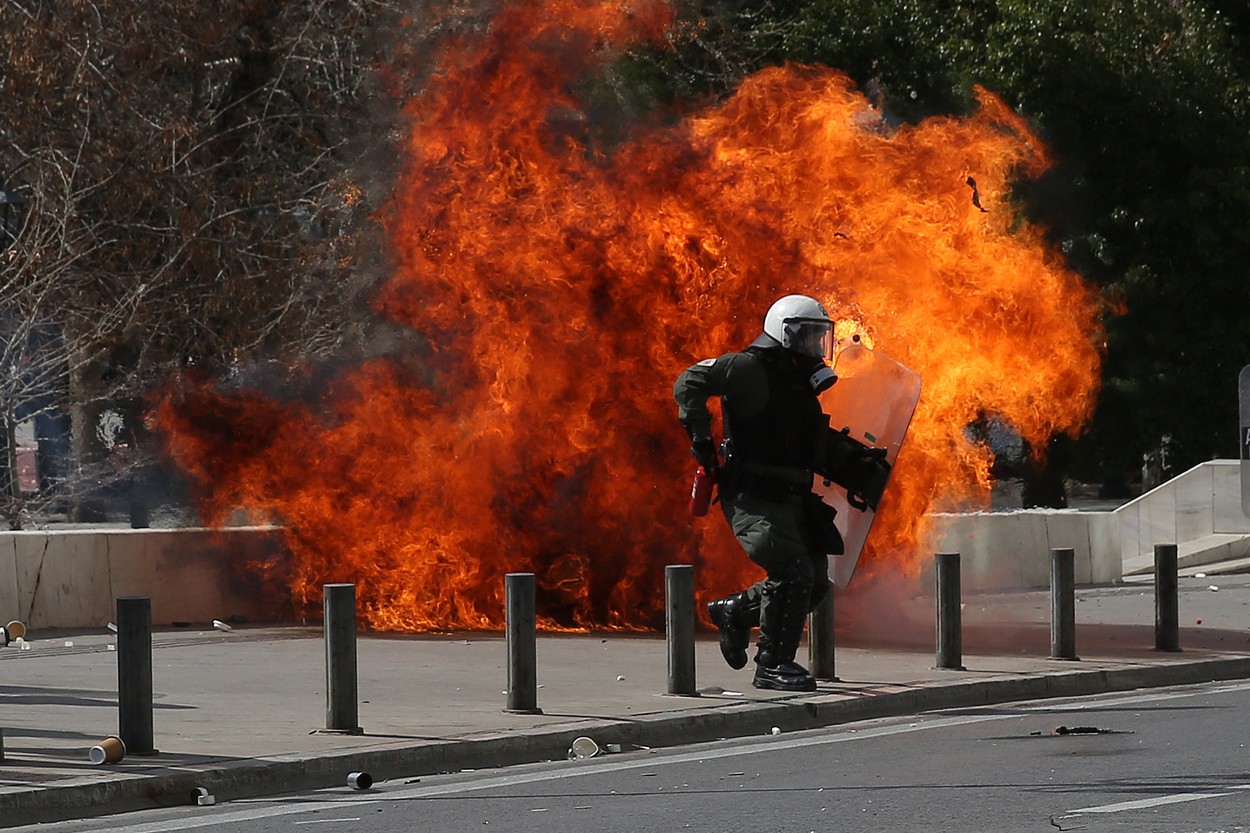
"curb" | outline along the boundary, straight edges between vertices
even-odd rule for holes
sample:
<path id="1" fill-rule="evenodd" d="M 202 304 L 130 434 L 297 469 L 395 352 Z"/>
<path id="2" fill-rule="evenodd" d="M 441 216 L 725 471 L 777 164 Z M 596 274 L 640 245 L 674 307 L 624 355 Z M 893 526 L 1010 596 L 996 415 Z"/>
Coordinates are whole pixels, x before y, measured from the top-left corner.
<path id="1" fill-rule="evenodd" d="M 147 774 L 121 774 L 103 778 L 84 777 L 0 794 L 1 827 L 90 817 L 120 812 L 195 804 L 198 787 L 224 801 L 346 785 L 347 773 L 367 770 L 378 782 L 392 777 L 425 775 L 563 759 L 574 738 L 589 734 L 601 745 L 615 742 L 625 747 L 668 747 L 769 733 L 774 726 L 788 732 L 944 709 L 995 705 L 1014 701 L 1047 699 L 1250 678 L 1250 656 L 1241 655 L 1191 661 L 1182 660 L 1109 669 L 1059 671 L 1028 676 L 995 676 L 983 680 L 890 687 L 849 700 L 845 693 L 806 695 L 766 702 L 731 703 L 673 713 L 656 713 L 627 720 L 583 720 L 511 732 L 486 733 L 453 740 L 395 743 L 327 753 L 278 755 Z"/>

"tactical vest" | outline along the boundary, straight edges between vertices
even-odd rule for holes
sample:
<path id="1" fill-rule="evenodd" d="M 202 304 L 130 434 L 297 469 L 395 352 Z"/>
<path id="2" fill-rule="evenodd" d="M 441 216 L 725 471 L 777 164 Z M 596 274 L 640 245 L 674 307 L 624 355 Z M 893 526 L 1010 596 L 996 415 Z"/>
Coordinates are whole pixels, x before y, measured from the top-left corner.
<path id="1" fill-rule="evenodd" d="M 801 469 L 812 469 L 817 435 L 824 421 L 818 397 L 809 386 L 806 374 L 800 372 L 780 349 L 765 349 L 752 346 L 743 351 L 759 361 L 765 370 L 768 386 L 767 402 L 761 411 L 751 416 L 744 415 L 731 398 L 722 399 L 722 412 L 726 435 L 732 442 L 734 455 L 740 462 Z"/>

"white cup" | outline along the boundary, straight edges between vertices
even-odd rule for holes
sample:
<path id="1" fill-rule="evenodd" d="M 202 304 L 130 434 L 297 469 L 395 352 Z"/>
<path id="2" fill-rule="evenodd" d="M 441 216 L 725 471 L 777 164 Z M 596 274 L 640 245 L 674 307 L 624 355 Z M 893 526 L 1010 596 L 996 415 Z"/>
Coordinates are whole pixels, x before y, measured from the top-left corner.
<path id="1" fill-rule="evenodd" d="M 594 757 L 600 753 L 600 749 L 597 743 L 592 739 L 588 737 L 579 737 L 574 740 L 570 748 L 568 757 L 571 759 L 580 759 Z"/>

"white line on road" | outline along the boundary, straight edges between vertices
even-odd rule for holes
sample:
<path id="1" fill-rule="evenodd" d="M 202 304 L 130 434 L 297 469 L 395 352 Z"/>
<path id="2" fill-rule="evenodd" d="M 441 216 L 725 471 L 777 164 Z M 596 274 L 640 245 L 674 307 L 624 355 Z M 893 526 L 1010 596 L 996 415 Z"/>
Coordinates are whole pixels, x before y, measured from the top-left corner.
<path id="1" fill-rule="evenodd" d="M 843 728 L 838 734 L 809 737 L 788 736 L 780 740 L 693 751 L 661 756 L 623 757 L 619 760 L 570 762 L 567 767 L 537 771 L 519 771 L 497 776 L 445 784 L 425 784 L 404 789 L 382 789 L 368 795 L 346 794 L 331 798 L 328 790 L 316 791 L 328 797 L 323 801 L 286 803 L 213 813 L 207 816 L 108 827 L 114 833 L 166 833 L 235 824 L 239 822 L 343 808 L 355 808 L 374 803 L 489 790 L 563 778 L 592 775 L 678 763 L 729 758 L 799 747 L 827 745 L 1018 717 L 1018 712 L 944 716 L 939 713 L 902 718 L 911 722 L 862 728 Z M 1250 688 L 1250 682 L 1213 689 L 1149 693 L 1091 701 L 1065 706 L 1045 704 L 1026 707 L 1031 711 L 1068 711 L 1173 699 Z M 256 800 L 283 802 L 281 797 Z M 1210 792 L 1198 797 L 1211 797 Z"/>
<path id="2" fill-rule="evenodd" d="M 1176 691 L 1158 691 L 1151 693 L 1139 693 L 1126 696 L 1110 695 L 1094 700 L 1082 696 L 1081 702 L 1059 701 L 1048 701 L 1026 706 L 1022 710 L 1041 712 L 1065 712 L 1086 710 L 1096 711 L 1113 706 L 1128 705 L 1145 702 L 1155 702 L 1190 697 L 1200 694 L 1215 695 L 1232 692 L 1250 690 L 1250 682 L 1238 683 L 1204 688 L 1199 691 L 1180 690 Z"/>
<path id="3" fill-rule="evenodd" d="M 361 821 L 361 817 L 351 817 L 349 818 L 297 821 L 293 822 L 294 825 L 329 824 L 333 823 L 356 822 Z"/>
<path id="4" fill-rule="evenodd" d="M 108 826 L 112 833 L 169 833 L 218 826 L 226 826 L 252 820 L 346 808 L 355 809 L 367 804 L 496 789 L 550 780 L 705 760 L 736 757 L 763 752 L 861 740 L 939 728 L 1005 719 L 1015 715 L 986 714 L 982 715 L 951 717 L 916 717 L 908 724 L 845 730 L 837 735 L 811 738 L 797 738 L 719 749 L 709 749 L 663 756 L 630 757 L 615 761 L 570 763 L 567 767 L 536 772 L 518 772 L 464 782 L 426 785 L 383 791 L 368 795 L 349 794 L 321 801 L 261 806 L 195 818 L 173 819 L 122 826 Z M 257 799 L 281 802 L 282 798 Z"/>
<path id="5" fill-rule="evenodd" d="M 1106 814 L 1154 807 L 1230 795 L 1230 792 L 1191 792 L 1138 800 L 1078 809 L 1069 811 L 1069 814 Z M 1227 789 L 1236 790 L 1250 789 L 1250 785 L 1237 785 Z"/>

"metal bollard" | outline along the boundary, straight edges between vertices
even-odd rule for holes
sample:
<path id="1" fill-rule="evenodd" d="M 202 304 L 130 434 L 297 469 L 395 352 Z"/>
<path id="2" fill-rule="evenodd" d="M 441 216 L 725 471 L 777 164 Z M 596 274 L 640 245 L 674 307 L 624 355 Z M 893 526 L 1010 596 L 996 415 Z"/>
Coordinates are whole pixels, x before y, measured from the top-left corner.
<path id="1" fill-rule="evenodd" d="M 815 679 L 828 681 L 838 681 L 835 672 L 835 650 L 834 595 L 836 588 L 831 586 L 829 592 L 810 614 L 808 623 L 810 672 Z"/>
<path id="2" fill-rule="evenodd" d="M 1156 544 L 1154 548 L 1155 590 L 1155 649 L 1162 651 L 1180 651 L 1179 642 L 1178 577 L 1178 548 L 1176 544 Z"/>
<path id="3" fill-rule="evenodd" d="M 535 578 L 533 573 L 508 573 L 505 578 L 506 634 L 507 668 L 507 704 L 504 712 L 527 714 L 541 714 L 542 710 L 537 707 L 536 654 Z"/>
<path id="4" fill-rule="evenodd" d="M 965 670 L 962 664 L 960 553 L 936 553 L 937 636 L 936 667 L 940 669 Z"/>
<path id="5" fill-rule="evenodd" d="M 357 676 L 356 615 L 355 584 L 346 583 L 323 585 L 323 628 L 326 656 L 326 722 L 325 731 L 333 733 L 363 734 L 363 729 L 359 726 Z"/>
<path id="6" fill-rule="evenodd" d="M 123 596 L 116 599 L 117 650 L 119 721 L 119 736 L 131 755 L 156 755 L 157 751 L 153 744 L 153 710 L 151 600 L 143 596 Z"/>
<path id="7" fill-rule="evenodd" d="M 695 624 L 693 567 L 689 565 L 667 565 L 665 570 L 667 666 L 668 673 L 667 694 L 692 696 L 696 695 L 695 654 Z"/>
<path id="8" fill-rule="evenodd" d="M 1075 626 L 1075 586 L 1074 563 L 1075 554 L 1073 548 L 1056 548 L 1051 550 L 1051 659 L 1077 660 Z"/>

